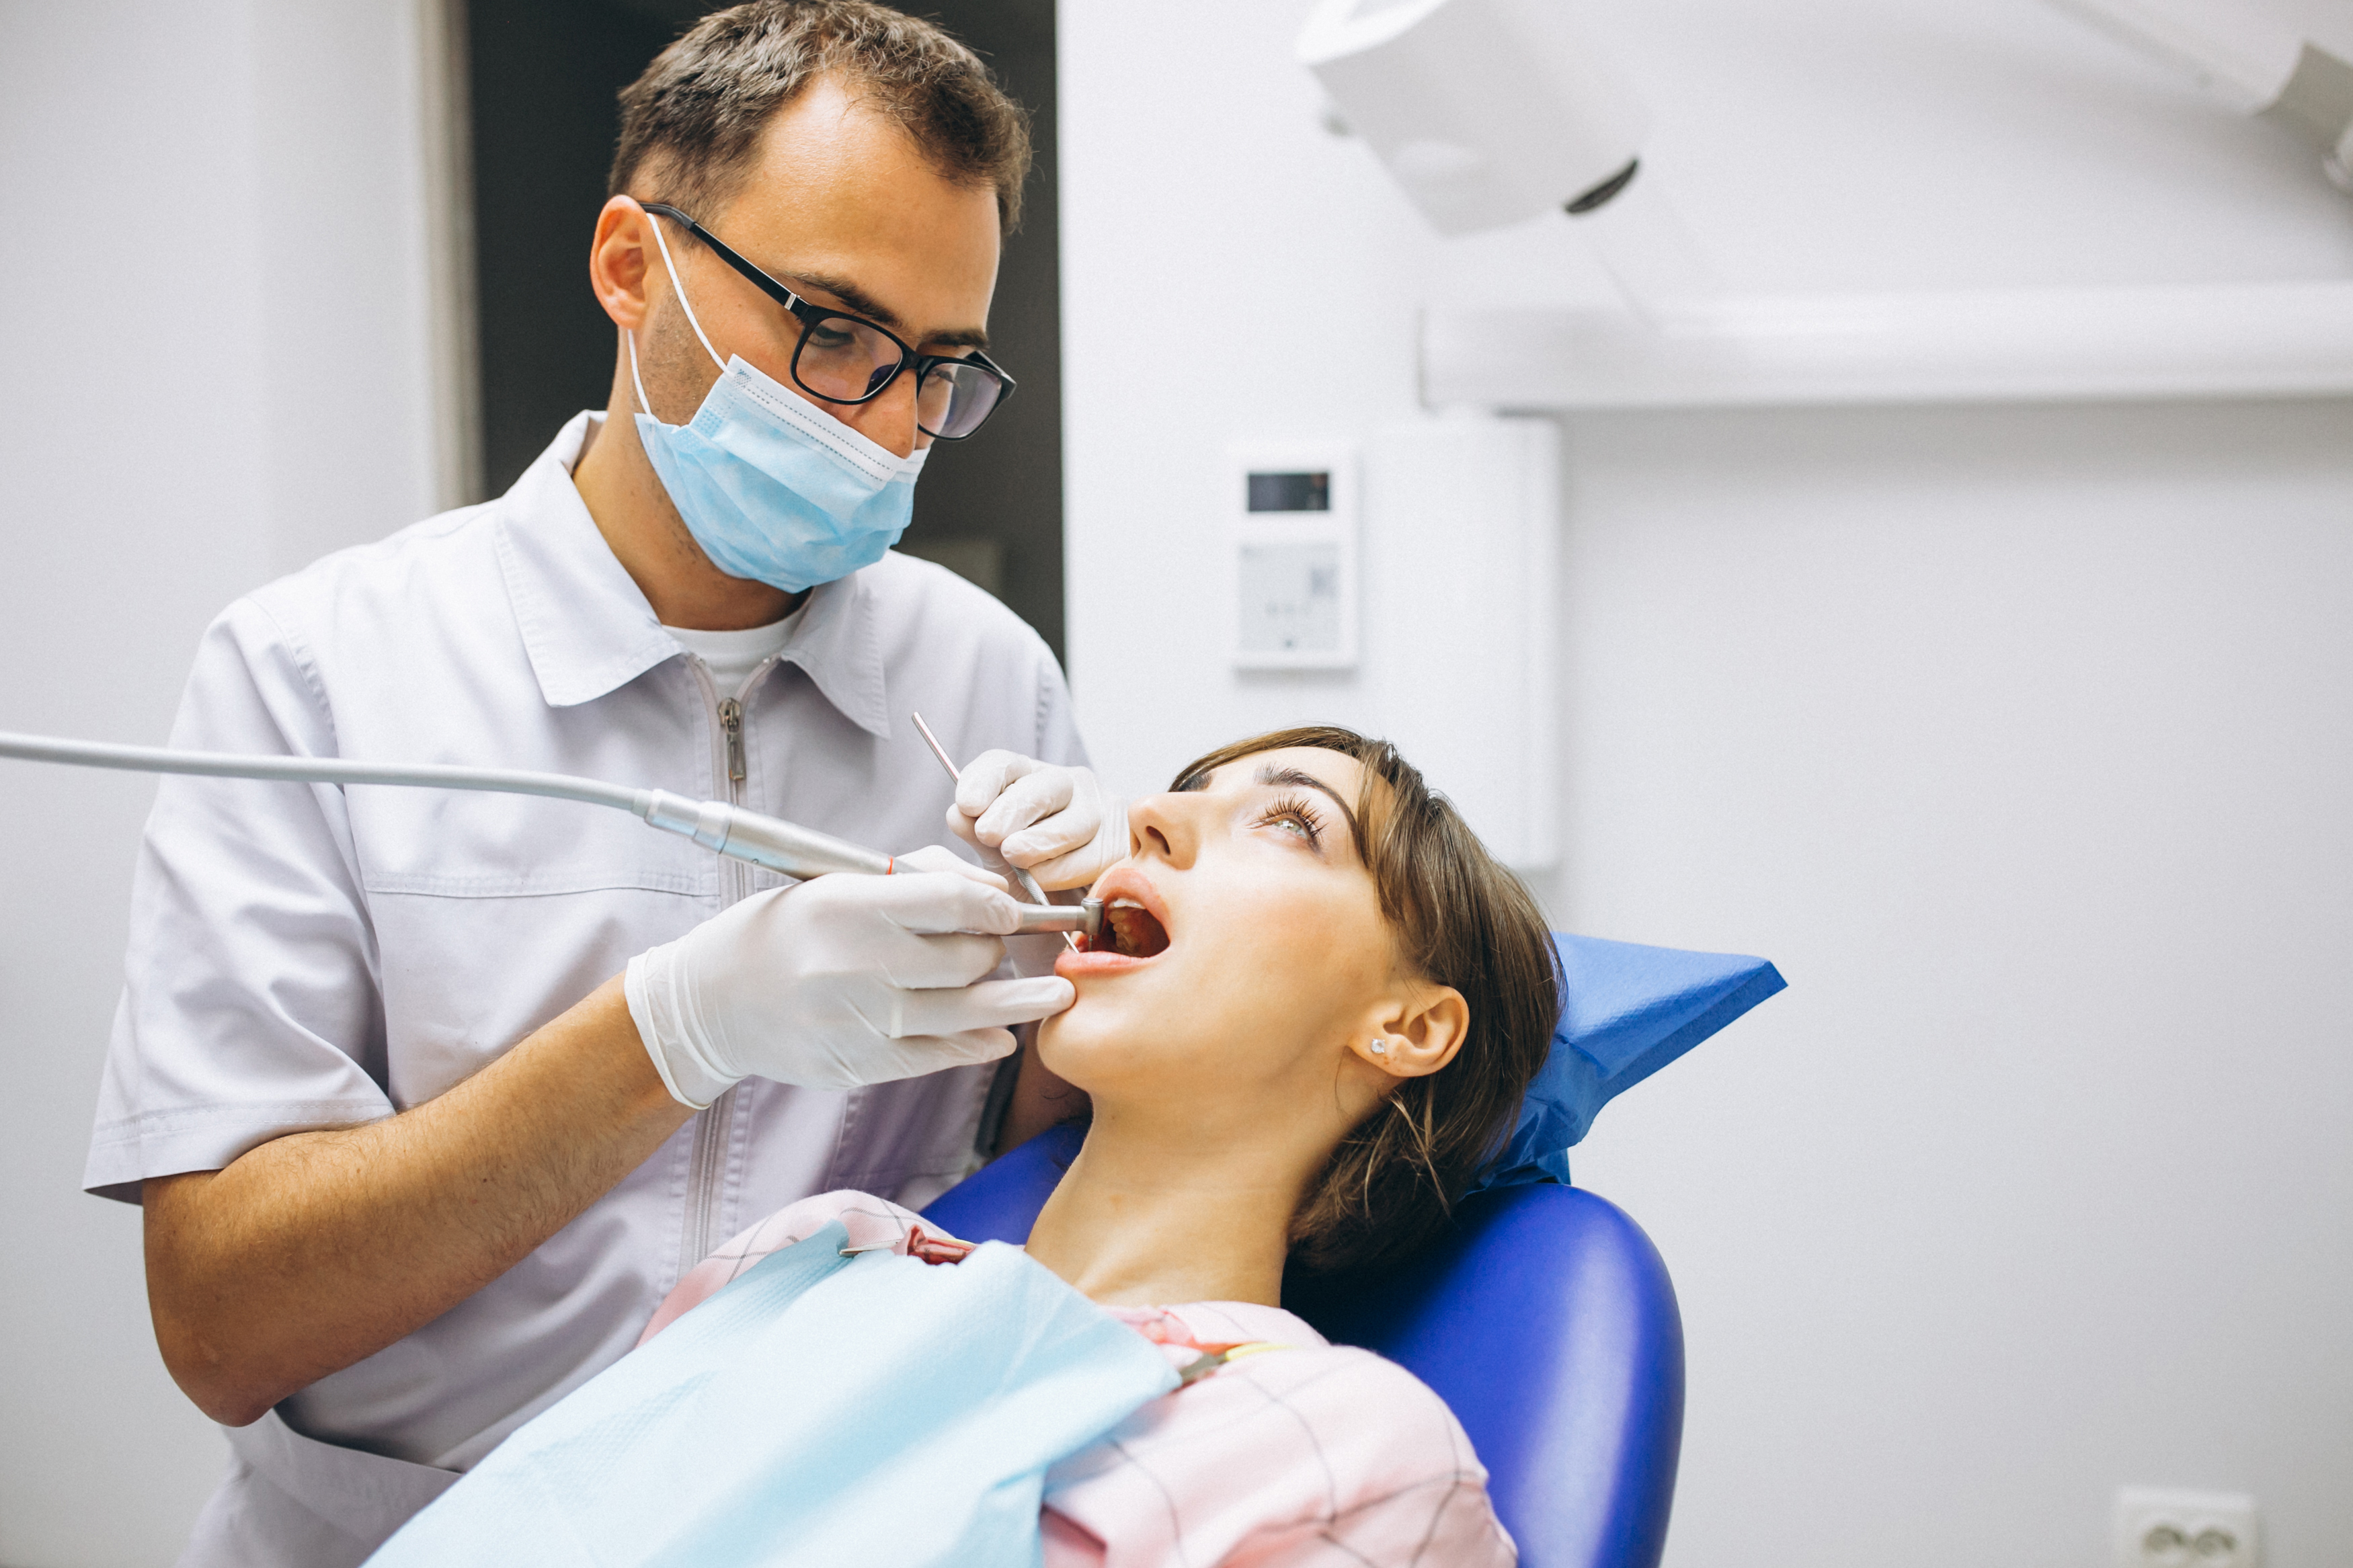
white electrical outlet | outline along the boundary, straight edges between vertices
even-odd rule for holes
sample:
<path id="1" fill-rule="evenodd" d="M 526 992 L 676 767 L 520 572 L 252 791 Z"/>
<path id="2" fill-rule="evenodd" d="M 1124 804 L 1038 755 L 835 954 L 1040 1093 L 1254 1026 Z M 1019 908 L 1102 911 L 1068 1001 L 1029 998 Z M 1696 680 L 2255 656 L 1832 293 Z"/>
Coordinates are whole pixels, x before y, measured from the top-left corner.
<path id="1" fill-rule="evenodd" d="M 2113 1562 L 2115 1568 L 2259 1568 L 2260 1559 L 2255 1500 L 2248 1494 L 2124 1487 L 2117 1492 L 2114 1515 Z"/>

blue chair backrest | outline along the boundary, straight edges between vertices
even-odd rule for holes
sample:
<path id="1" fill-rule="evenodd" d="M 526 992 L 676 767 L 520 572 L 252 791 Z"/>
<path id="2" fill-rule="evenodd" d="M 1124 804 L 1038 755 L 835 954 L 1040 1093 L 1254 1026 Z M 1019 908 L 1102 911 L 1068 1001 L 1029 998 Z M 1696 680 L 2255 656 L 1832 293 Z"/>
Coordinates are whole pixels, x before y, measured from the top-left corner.
<path id="1" fill-rule="evenodd" d="M 1490 1494 L 1527 1568 L 1656 1568 L 1663 1549 L 1680 1445 L 1684 1377 L 1680 1315 L 1663 1264 L 1644 1233 L 1617 1207 L 1581 1189 L 1543 1183 L 1487 1191 L 1463 1201 L 1448 1236 L 1380 1279 L 1303 1279 L 1287 1285 L 1285 1303 L 1334 1342 L 1367 1347 L 1411 1370 L 1449 1403 L 1490 1472 Z M 935 1201 L 924 1213 L 958 1237 L 1021 1243 L 1083 1139 L 1079 1128 L 1058 1128 L 1011 1152 Z"/>

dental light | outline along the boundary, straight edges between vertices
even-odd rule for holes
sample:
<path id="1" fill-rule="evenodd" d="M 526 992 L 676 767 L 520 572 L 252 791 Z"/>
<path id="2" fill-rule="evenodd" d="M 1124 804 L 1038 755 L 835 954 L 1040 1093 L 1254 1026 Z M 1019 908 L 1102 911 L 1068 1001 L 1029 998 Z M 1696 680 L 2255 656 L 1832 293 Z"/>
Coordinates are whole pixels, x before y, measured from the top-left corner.
<path id="1" fill-rule="evenodd" d="M 325 758 L 239 755 L 91 742 L 0 732 L 0 757 L 105 769 L 273 781 L 435 788 L 534 795 L 621 809 L 660 829 L 690 837 L 707 849 L 797 879 L 833 874 L 892 874 L 894 858 L 803 826 L 719 801 L 701 801 L 659 790 L 637 789 L 570 775 L 440 765 L 401 765 Z M 1017 932 L 1103 932 L 1103 905 L 1091 899 L 1081 905 L 1020 904 Z"/>
<path id="2" fill-rule="evenodd" d="M 2049 0 L 2054 6 L 2184 72 L 2240 111 L 2281 123 L 2318 149 L 2327 176 L 2341 188 L 2353 192 L 2353 64 L 2342 56 L 2274 23 L 2212 6 L 2193 21 L 2161 0 Z"/>
<path id="3" fill-rule="evenodd" d="M 1641 107 L 1600 52 L 1577 29 L 1566 0 L 1322 0 L 1296 39 L 1296 55 L 1317 77 L 1348 129 L 1363 138 L 1434 227 L 1448 237 L 1497 227 L 1561 208 L 1580 216 L 1608 204 L 1634 179 L 1645 123 Z"/>

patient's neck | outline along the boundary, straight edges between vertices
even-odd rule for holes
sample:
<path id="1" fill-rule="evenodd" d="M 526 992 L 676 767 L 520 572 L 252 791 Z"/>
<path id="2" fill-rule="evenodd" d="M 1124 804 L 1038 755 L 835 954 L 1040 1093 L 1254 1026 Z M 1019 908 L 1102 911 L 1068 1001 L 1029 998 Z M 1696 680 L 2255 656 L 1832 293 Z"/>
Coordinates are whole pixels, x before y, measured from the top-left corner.
<path id="1" fill-rule="evenodd" d="M 1296 1140 L 1271 1139 L 1261 1147 L 1130 1115 L 1099 1102 L 1085 1146 L 1039 1215 L 1027 1244 L 1030 1255 L 1092 1300 L 1109 1305 L 1155 1305 L 1214 1300 L 1278 1304 L 1292 1218 L 1320 1158 L 1303 1169 Z"/>

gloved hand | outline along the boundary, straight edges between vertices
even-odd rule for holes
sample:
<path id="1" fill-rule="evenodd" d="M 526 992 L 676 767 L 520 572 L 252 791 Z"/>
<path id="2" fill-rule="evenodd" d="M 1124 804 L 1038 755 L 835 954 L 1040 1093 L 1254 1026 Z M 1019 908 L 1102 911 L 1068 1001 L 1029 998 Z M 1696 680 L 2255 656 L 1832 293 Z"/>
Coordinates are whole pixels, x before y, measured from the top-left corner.
<path id="1" fill-rule="evenodd" d="M 936 846 L 900 858 L 901 871 L 890 876 L 833 875 L 752 895 L 676 940 L 633 957 L 624 981 L 629 1010 L 651 1058 L 676 1100 L 701 1110 L 742 1078 L 754 1075 L 807 1087 L 839 1089 L 913 1077 L 1008 1055 L 1015 1044 L 1007 1026 L 1047 1016 L 1071 1005 L 1074 989 L 1058 975 L 982 982 L 1005 955 L 1000 935 L 1015 929 L 1015 902 L 997 878 Z"/>
<path id="2" fill-rule="evenodd" d="M 946 824 L 957 837 L 1029 870 L 1048 891 L 1086 886 L 1129 850 L 1126 803 L 1111 795 L 1091 768 L 1052 765 L 1004 750 L 983 752 L 963 769 Z"/>

